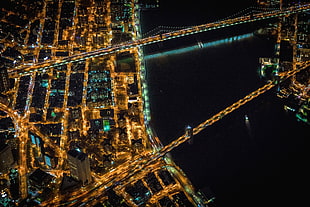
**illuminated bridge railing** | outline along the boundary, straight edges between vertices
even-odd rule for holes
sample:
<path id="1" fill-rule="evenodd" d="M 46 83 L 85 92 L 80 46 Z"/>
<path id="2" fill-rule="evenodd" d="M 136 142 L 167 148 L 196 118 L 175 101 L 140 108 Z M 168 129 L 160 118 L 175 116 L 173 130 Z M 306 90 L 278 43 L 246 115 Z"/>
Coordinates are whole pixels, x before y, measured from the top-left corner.
<path id="1" fill-rule="evenodd" d="M 151 166 L 158 161 L 158 159 L 163 157 L 169 152 L 183 143 L 189 140 L 190 138 L 186 133 L 164 147 L 160 150 L 154 153 L 146 155 L 146 154 L 142 155 L 119 166 L 121 170 L 121 175 L 116 173 L 118 170 L 111 172 L 111 175 L 107 177 L 109 181 L 100 185 L 95 188 L 96 191 L 103 193 L 105 189 L 109 189 L 112 186 L 120 185 L 128 179 L 134 175 L 141 171 L 147 170 Z M 269 90 L 274 87 L 278 83 L 270 81 L 265 85 L 256 90 L 228 107 L 216 114 L 210 118 L 203 122 L 193 129 L 193 135 L 195 135 L 218 121 L 227 115 L 249 102 L 255 98 Z M 279 81 L 277 82 L 282 82 L 292 76 L 301 71 L 310 67 L 310 61 L 306 61 L 300 65 L 294 70 L 293 70 L 279 74 Z"/>
<path id="2" fill-rule="evenodd" d="M 122 44 L 112 46 L 88 52 L 78 54 L 61 59 L 54 60 L 37 64 L 31 66 L 23 67 L 17 67 L 13 69 L 9 69 L 8 71 L 12 76 L 17 75 L 26 75 L 33 72 L 48 70 L 51 68 L 56 67 L 70 63 L 79 62 L 87 59 L 106 55 L 115 53 L 124 50 L 136 47 L 140 47 L 158 42 L 176 38 L 189 35 L 203 32 L 218 29 L 241 24 L 248 23 L 271 18 L 289 15 L 291 14 L 303 12 L 310 10 L 310 4 L 305 4 L 291 7 L 280 10 L 276 10 L 254 14 L 239 17 L 201 25 L 166 33 L 132 41 L 126 42 Z"/>
<path id="3" fill-rule="evenodd" d="M 226 108 L 205 121 L 203 122 L 193 129 L 193 135 L 197 134 L 209 126 L 210 126 L 224 117 L 239 108 L 252 100 L 262 94 L 274 87 L 277 84 L 291 77 L 297 73 L 301 71 L 310 67 L 310 61 L 306 61 L 300 65 L 294 70 L 288 71 L 289 72 L 284 72 L 279 74 L 279 79 L 280 80 L 272 82 L 272 80 L 262 87 L 249 94 L 243 98 Z M 155 157 L 159 157 L 163 156 L 169 152 L 176 147 L 190 139 L 190 137 L 185 134 L 173 141 L 160 150 L 155 156 Z"/>

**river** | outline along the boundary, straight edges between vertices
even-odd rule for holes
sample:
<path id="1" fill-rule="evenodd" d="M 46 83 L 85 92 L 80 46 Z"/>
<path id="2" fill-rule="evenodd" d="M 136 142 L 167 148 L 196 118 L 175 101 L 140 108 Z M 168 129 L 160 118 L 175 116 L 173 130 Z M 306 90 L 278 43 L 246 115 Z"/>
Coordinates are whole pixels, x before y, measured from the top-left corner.
<path id="1" fill-rule="evenodd" d="M 217 206 L 225 207 L 232 206 L 297 206 L 307 201 L 307 196 L 305 180 L 308 180 L 308 171 L 309 153 L 306 149 L 310 146 L 308 139 L 310 130 L 308 126 L 296 121 L 294 117 L 284 111 L 282 100 L 276 97 L 275 91 L 271 90 L 221 120 L 194 137 L 193 144 L 185 143 L 170 153 L 173 159 L 183 170 L 192 182 L 196 189 L 200 189 L 215 196 Z M 207 33 L 203 33 L 189 37 L 149 46 L 145 48 L 147 79 L 149 91 L 152 118 L 151 123 L 163 144 L 166 144 L 184 133 L 184 127 L 188 125 L 195 126 L 264 84 L 257 71 L 259 57 L 272 57 L 274 50 L 274 41 L 256 36 L 252 34 L 257 24 L 236 27 Z M 165 4 L 157 11 L 146 11 L 142 13 L 142 28 L 146 31 L 159 25 L 196 25 L 229 15 L 229 9 L 222 10 L 216 6 L 209 8 L 209 14 L 199 7 L 204 5 L 195 1 L 196 4 L 187 7 L 183 5 L 175 8 L 169 3 Z M 243 5 L 232 9 L 236 11 L 243 9 L 248 5 Z"/>

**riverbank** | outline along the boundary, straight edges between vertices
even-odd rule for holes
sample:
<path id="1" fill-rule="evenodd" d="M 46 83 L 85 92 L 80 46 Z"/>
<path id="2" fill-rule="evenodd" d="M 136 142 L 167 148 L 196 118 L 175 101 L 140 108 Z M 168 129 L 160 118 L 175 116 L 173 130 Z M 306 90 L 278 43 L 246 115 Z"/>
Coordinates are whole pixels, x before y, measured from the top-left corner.
<path id="1" fill-rule="evenodd" d="M 301 181 L 306 178 L 306 169 L 302 163 L 307 161 L 306 155 L 308 154 L 306 148 L 309 144 L 307 136 L 309 129 L 286 114 L 282 109 L 283 105 L 275 95 L 274 91 L 270 91 L 225 118 L 195 137 L 192 145 L 184 144 L 171 153 L 174 160 L 186 173 L 196 188 L 205 189 L 211 189 L 217 198 L 216 203 L 220 206 L 261 206 L 284 205 L 282 206 L 301 204 L 306 201 L 305 193 L 300 186 Z M 149 85 L 152 123 L 160 139 L 165 144 L 173 140 L 183 133 L 184 126 L 189 124 L 194 126 L 265 83 L 258 76 L 257 70 L 259 57 L 269 57 L 273 55 L 274 49 L 274 41 L 254 36 L 244 40 L 216 46 L 216 47 L 194 50 L 181 54 L 164 55 L 147 61 L 147 78 Z M 181 45 L 185 45 L 189 42 L 179 39 L 178 42 L 153 46 L 149 51 L 161 53 L 172 48 L 177 50 Z M 209 33 L 205 33 L 197 37 L 204 39 L 210 38 Z M 249 119 L 251 129 L 247 128 L 245 121 L 245 114 Z M 193 36 L 189 41 L 197 43 L 197 39 Z M 297 197 L 301 200 L 292 199 L 288 200 L 284 198 Z M 156 22 L 163 23 L 153 18 L 152 23 Z M 217 36 L 225 35 L 222 33 Z M 176 24 L 180 23 L 176 20 Z M 144 24 L 148 24 L 147 20 Z"/>

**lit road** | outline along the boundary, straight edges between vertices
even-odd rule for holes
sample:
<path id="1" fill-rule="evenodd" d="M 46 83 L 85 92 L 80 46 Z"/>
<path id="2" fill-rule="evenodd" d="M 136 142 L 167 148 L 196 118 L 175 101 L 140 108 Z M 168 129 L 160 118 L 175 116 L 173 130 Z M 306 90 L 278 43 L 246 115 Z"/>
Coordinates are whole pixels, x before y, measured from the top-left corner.
<path id="1" fill-rule="evenodd" d="M 184 36 L 231 26 L 308 11 L 310 10 L 310 4 L 305 4 L 284 9 L 254 14 L 201 25 L 140 39 L 133 35 L 132 41 L 112 45 L 112 28 L 102 32 L 98 36 L 105 36 L 109 41 L 92 42 L 97 33 L 93 33 L 97 25 L 91 25 L 87 27 L 91 33 L 85 46 L 76 45 L 73 37 L 78 29 L 78 17 L 84 17 L 85 13 L 76 15 L 73 19 L 73 27 L 63 32 L 63 38 L 68 40 L 69 44 L 61 49 L 70 55 L 64 58 L 49 57 L 53 60 L 33 64 L 27 67 L 23 66 L 8 70 L 10 76 L 19 78 L 25 75 L 30 75 L 29 85 L 27 89 L 27 100 L 21 114 L 0 102 L 0 109 L 7 113 L 13 120 L 19 144 L 19 154 L 18 167 L 20 178 L 20 189 L 22 198 L 27 197 L 27 175 L 35 168 L 44 166 L 47 171 L 56 175 L 58 188 L 63 174 L 69 172 L 66 160 L 68 151 L 74 143 L 82 144 L 91 161 L 96 162 L 92 167 L 100 164 L 104 170 L 98 173 L 92 172 L 93 182 L 67 195 L 62 195 L 57 191 L 53 200 L 48 200 L 42 203 L 41 206 L 59 206 L 92 205 L 106 198 L 104 194 L 106 190 L 113 188 L 119 193 L 123 195 L 130 204 L 135 205 L 130 197 L 124 192 L 124 188 L 139 179 L 143 180 L 146 174 L 155 170 L 166 168 L 172 173 L 177 183 L 166 187 L 159 194 L 153 195 L 150 200 L 155 202 L 162 197 L 172 191 L 183 190 L 188 196 L 192 203 L 200 203 L 195 200 L 193 187 L 179 168 L 165 155 L 181 144 L 189 140 L 191 136 L 186 133 L 166 146 L 162 146 L 157 136 L 152 136 L 145 120 L 146 111 L 143 106 L 147 97 L 143 97 L 143 81 L 141 77 L 141 56 L 139 47 L 154 43 Z M 274 87 L 276 83 L 270 82 L 216 114 L 193 129 L 193 135 L 197 134 L 255 98 Z M 46 161 L 41 161 L 37 166 L 28 160 L 34 161 L 35 157 L 32 148 L 38 147 L 33 144 L 29 148 L 30 141 L 28 135 L 30 131 L 42 139 L 44 147 L 49 146 L 58 160 L 57 166 L 47 166 Z M 102 108 L 112 110 L 114 114 L 105 119 L 113 120 L 116 133 L 112 134 L 102 129 L 97 137 L 88 137 L 91 132 L 90 120 L 103 119 L 101 113 Z M 118 57 L 114 53 L 121 51 L 130 53 L 136 68 L 130 72 L 118 71 L 117 65 Z M 98 102 L 89 97 L 89 90 L 103 90 L 101 79 L 105 80 L 105 87 L 111 91 L 110 102 Z M 297 63 L 293 70 L 279 74 L 279 83 L 310 66 L 308 62 Z M 38 107 L 30 105 L 34 102 L 34 91 L 37 86 L 45 92 L 44 107 Z M 39 57 L 39 48 L 50 49 L 54 55 L 58 49 L 58 38 L 50 45 L 41 43 L 38 36 L 39 43 L 34 52 Z M 53 124 L 61 126 L 60 133 L 55 135 L 51 132 L 46 134 L 37 125 L 51 125 Z M 61 97 L 63 104 L 55 106 L 51 104 L 51 97 L 59 88 L 63 93 Z M 76 92 L 82 92 L 81 101 L 73 105 L 68 104 L 70 96 L 73 97 Z M 131 100 L 129 86 L 136 83 L 138 89 L 134 101 Z M 29 121 L 30 115 L 38 112 L 42 110 L 42 120 Z M 83 75 L 80 91 L 74 86 L 80 79 L 73 80 L 73 75 Z M 48 110 L 61 114 L 58 120 L 47 118 Z M 105 165 L 102 156 L 112 156 L 111 150 L 115 150 L 109 164 Z M 107 150 L 103 146 L 108 139 L 108 135 L 113 136 L 110 140 L 109 147 L 113 149 Z M 44 25 L 46 15 L 43 11 L 39 16 L 41 25 Z M 97 15 L 104 15 L 97 11 L 90 14 L 90 20 L 95 20 Z M 83 53 L 74 54 L 73 46 L 82 48 Z M 74 69 L 81 60 L 84 65 L 82 69 Z M 104 18 L 108 25 L 112 23 L 108 14 Z M 53 138 L 59 135 L 59 143 L 55 144 Z M 80 35 L 89 35 L 85 27 Z M 77 132 L 78 136 L 69 136 L 69 132 Z M 56 23 L 60 25 L 60 14 L 57 15 Z M 70 118 L 75 110 L 76 118 Z M 57 27 L 55 35 L 60 35 Z M 45 1 L 44 11 L 46 5 L 51 1 Z M 58 6 L 61 11 L 62 0 Z M 43 81 L 43 74 L 48 77 Z M 138 140 L 138 145 L 131 144 Z M 299 87 L 304 91 L 310 89 Z M 94 96 L 103 95 L 96 92 Z M 16 107 L 16 99 L 12 105 Z M 56 84 L 64 86 L 57 88 Z M 92 80 L 97 84 L 91 85 Z M 58 66 L 66 66 L 64 69 Z M 133 2 L 130 7 L 134 8 Z M 92 11 L 96 9 L 93 5 Z M 129 23 L 135 25 L 134 21 Z"/>
<path id="2" fill-rule="evenodd" d="M 235 25 L 253 22 L 266 19 L 289 15 L 291 14 L 309 11 L 310 9 L 310 4 L 304 4 L 306 5 L 301 5 L 289 7 L 282 10 L 277 10 L 239 17 L 201 25 L 188 28 L 176 31 L 153 36 L 124 43 L 88 52 L 86 52 L 74 55 L 61 59 L 54 60 L 32 65 L 33 66 L 21 67 L 17 67 L 13 69 L 7 71 L 13 76 L 19 75 L 25 75 L 37 71 L 46 71 L 54 67 L 65 65 L 69 63 L 73 63 L 85 60 L 89 58 L 92 58 L 110 54 L 135 47 L 138 47 L 158 42 L 180 37 L 198 33 L 213 30 L 227 27 Z"/>
<path id="3" fill-rule="evenodd" d="M 27 195 L 27 176 L 26 176 L 28 168 L 27 167 L 27 156 L 26 154 L 27 150 L 26 145 L 27 147 L 28 133 L 27 126 L 22 117 L 19 116 L 17 112 L 2 103 L 0 103 L 0 109 L 8 114 L 12 119 L 15 126 L 15 135 L 19 140 L 19 157 L 18 164 L 19 180 L 20 184 L 19 188 L 21 193 L 21 196 L 24 197 Z"/>
<path id="4" fill-rule="evenodd" d="M 209 119 L 208 119 L 193 129 L 193 135 L 197 134 L 209 126 L 210 126 L 224 117 L 239 108 L 255 98 L 269 90 L 274 87 L 277 83 L 270 81 L 270 82 L 253 92 L 236 102 L 231 105 L 220 112 L 216 114 Z M 185 134 L 180 137 L 164 147 L 159 151 L 155 157 L 158 156 L 158 157 L 163 156 L 176 147 L 190 139 L 190 137 Z M 282 82 L 291 77 L 297 73 L 303 70 L 308 68 L 310 65 L 310 61 L 306 61 L 300 65 L 294 70 L 293 70 L 286 72 L 280 73 L 279 76 L 280 77 L 279 82 Z"/>
<path id="5" fill-rule="evenodd" d="M 76 202 L 87 202 L 88 198 L 95 196 L 101 195 L 108 189 L 119 185 L 123 185 L 123 183 L 135 175 L 139 173 L 148 169 L 155 169 L 158 165 L 162 157 L 175 148 L 181 144 L 187 141 L 191 138 L 185 134 L 180 137 L 164 147 L 160 150 L 158 152 L 145 154 L 137 157 L 132 160 L 126 162 L 117 167 L 112 171 L 107 173 L 103 176 L 101 182 L 103 183 L 94 187 L 87 192 L 86 191 L 81 195 L 77 195 L 66 201 L 66 203 L 72 202 L 72 206 Z M 200 124 L 192 130 L 194 135 L 197 134 L 209 126 L 210 126 L 237 109 L 244 105 L 258 96 L 264 93 L 274 87 L 276 83 L 270 81 L 270 82 L 236 102 L 230 106 L 213 116 L 209 119 Z M 280 82 L 284 81 L 299 72 L 309 67 L 310 65 L 310 61 L 307 61 L 298 67 L 294 70 L 280 74 Z"/>

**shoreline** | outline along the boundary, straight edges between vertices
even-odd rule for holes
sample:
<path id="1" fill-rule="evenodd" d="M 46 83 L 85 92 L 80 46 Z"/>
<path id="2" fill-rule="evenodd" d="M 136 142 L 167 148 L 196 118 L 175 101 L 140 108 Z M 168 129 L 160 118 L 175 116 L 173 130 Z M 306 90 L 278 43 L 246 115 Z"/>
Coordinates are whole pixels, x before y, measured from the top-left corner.
<path id="1" fill-rule="evenodd" d="M 146 131 L 153 149 L 153 153 L 155 153 L 162 149 L 164 146 L 161 141 L 156 134 L 155 129 L 151 125 L 151 113 L 148 86 L 146 75 L 147 70 L 145 57 L 142 48 L 138 46 L 139 58 L 140 76 L 142 93 L 143 109 L 145 124 Z M 207 199 L 203 195 L 198 193 L 197 189 L 196 191 L 188 176 L 184 172 L 174 161 L 170 154 L 168 154 L 163 157 L 163 161 L 167 164 L 166 169 L 172 174 L 182 187 L 184 191 L 188 196 L 189 199 L 195 204 L 199 206 L 204 206 L 205 203 L 207 203 Z M 142 35 L 141 29 L 142 30 L 140 20 L 141 22 L 141 9 L 137 9 L 135 12 L 135 25 L 134 25 L 137 30 L 138 38 Z"/>

